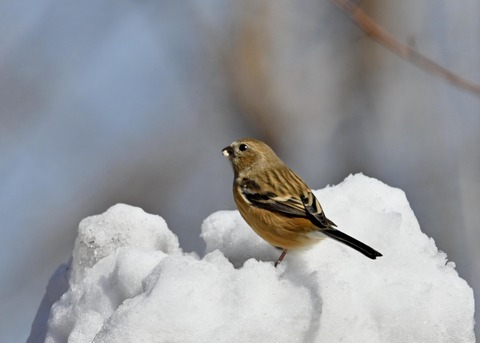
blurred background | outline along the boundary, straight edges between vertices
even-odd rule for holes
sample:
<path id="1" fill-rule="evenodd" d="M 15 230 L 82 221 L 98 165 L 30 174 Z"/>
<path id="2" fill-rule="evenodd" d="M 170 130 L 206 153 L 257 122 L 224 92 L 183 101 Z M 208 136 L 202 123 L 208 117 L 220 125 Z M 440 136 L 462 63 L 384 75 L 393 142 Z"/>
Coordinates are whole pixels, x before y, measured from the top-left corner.
<path id="1" fill-rule="evenodd" d="M 237 138 L 249 135 L 266 140 L 291 167 L 314 189 L 341 182 L 350 173 L 361 172 L 404 190 L 424 232 L 456 263 L 458 272 L 476 290 L 480 290 L 480 238 L 477 213 L 480 202 L 480 98 L 416 67 L 372 41 L 338 8 L 328 0 L 274 1 L 252 0 L 239 2 L 214 0 L 177 1 L 93 0 L 60 2 L 49 0 L 2 0 L 0 4 L 0 208 L 3 235 L 0 244 L 0 342 L 25 342 L 49 278 L 59 265 L 69 260 L 80 219 L 102 212 L 115 203 L 122 202 L 142 207 L 145 211 L 161 215 L 178 236 L 184 250 L 203 253 L 204 245 L 199 237 L 202 220 L 214 211 L 234 208 L 231 192 L 232 171 L 219 150 Z M 473 80 L 480 81 L 480 2 L 476 0 L 362 1 L 362 8 L 388 31 L 451 70 Z"/>

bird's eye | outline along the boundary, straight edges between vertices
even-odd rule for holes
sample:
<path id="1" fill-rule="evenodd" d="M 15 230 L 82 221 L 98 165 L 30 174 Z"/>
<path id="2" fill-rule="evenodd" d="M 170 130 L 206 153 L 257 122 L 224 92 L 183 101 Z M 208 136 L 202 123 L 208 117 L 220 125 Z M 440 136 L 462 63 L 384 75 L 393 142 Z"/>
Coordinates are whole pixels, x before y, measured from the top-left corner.
<path id="1" fill-rule="evenodd" d="M 239 146 L 239 150 L 242 151 L 243 151 L 247 150 L 248 146 L 245 144 L 240 144 Z"/>

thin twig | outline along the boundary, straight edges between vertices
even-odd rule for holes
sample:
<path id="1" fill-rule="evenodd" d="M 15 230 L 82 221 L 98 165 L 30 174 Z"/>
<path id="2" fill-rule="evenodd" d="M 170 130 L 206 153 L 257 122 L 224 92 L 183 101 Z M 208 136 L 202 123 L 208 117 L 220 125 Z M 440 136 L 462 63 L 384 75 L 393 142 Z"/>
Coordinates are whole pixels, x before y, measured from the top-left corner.
<path id="1" fill-rule="evenodd" d="M 440 76 L 455 85 L 471 92 L 477 96 L 480 96 L 480 84 L 464 78 L 444 67 L 427 57 L 421 54 L 412 47 L 398 41 L 395 37 L 380 26 L 355 4 L 348 0 L 332 0 L 334 3 L 350 16 L 355 23 L 370 37 L 386 47 L 402 58 L 413 63 L 432 74 Z"/>

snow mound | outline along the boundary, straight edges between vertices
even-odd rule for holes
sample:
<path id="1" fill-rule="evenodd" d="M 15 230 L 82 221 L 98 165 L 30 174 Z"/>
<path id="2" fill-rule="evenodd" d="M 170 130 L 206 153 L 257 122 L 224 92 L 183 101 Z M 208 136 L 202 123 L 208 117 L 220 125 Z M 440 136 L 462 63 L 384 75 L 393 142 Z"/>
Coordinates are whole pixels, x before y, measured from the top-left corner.
<path id="1" fill-rule="evenodd" d="M 116 205 L 103 214 L 84 219 L 81 223 L 70 270 L 62 269 L 69 280 L 69 288 L 51 308 L 45 336 L 45 342 L 358 342 L 474 342 L 474 302 L 472 289 L 458 275 L 445 253 L 438 251 L 433 240 L 423 234 L 403 192 L 371 178 L 359 174 L 349 177 L 341 184 L 315 192 L 329 217 L 344 231 L 380 251 L 384 256 L 376 260 L 370 260 L 357 252 L 332 240 L 325 240 L 307 250 L 289 252 L 277 270 L 272 263 L 281 253 L 258 238 L 241 218 L 237 211 L 222 211 L 210 215 L 202 224 L 202 236 L 207 246 L 206 255 L 201 259 L 194 255 L 182 253 L 175 236 L 160 217 L 148 214 L 137 208 L 125 205 Z"/>
<path id="2" fill-rule="evenodd" d="M 133 247 L 148 251 L 162 251 L 168 254 L 177 254 L 181 252 L 179 245 L 178 239 L 169 229 L 164 219 L 158 216 L 145 213 L 142 209 L 123 204 L 117 204 L 108 209 L 104 214 L 88 217 L 82 220 L 79 225 L 79 232 L 75 243 L 75 247 L 73 253 L 72 276 L 73 281 L 80 280 L 85 277 L 85 272 L 105 257 L 112 255 L 118 248 L 126 246 Z"/>

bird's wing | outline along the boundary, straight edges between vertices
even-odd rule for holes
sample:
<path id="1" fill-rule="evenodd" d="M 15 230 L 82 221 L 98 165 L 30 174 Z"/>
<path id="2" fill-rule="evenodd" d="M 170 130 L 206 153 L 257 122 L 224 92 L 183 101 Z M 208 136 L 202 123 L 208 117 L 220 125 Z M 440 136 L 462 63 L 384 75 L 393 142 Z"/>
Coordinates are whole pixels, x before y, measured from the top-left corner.
<path id="1" fill-rule="evenodd" d="M 326 217 L 320 204 L 318 200 L 310 190 L 306 195 L 301 197 L 302 203 L 307 213 L 307 217 L 319 227 L 322 228 L 330 228 L 337 225 Z"/>
<path id="2" fill-rule="evenodd" d="M 260 208 L 285 214 L 285 215 L 301 217 L 307 218 L 320 228 L 328 228 L 336 225 L 326 217 L 318 200 L 310 190 L 303 195 L 279 195 L 272 191 L 262 191 L 261 187 L 253 180 L 244 180 L 240 185 L 241 191 L 246 200 L 252 205 Z"/>
<path id="3" fill-rule="evenodd" d="M 290 196 L 280 196 L 272 191 L 262 190 L 260 186 L 253 180 L 244 180 L 239 184 L 241 192 L 244 197 L 251 205 L 264 209 L 277 212 L 280 212 L 286 215 L 302 217 L 306 217 L 307 213 L 300 197 Z"/>

